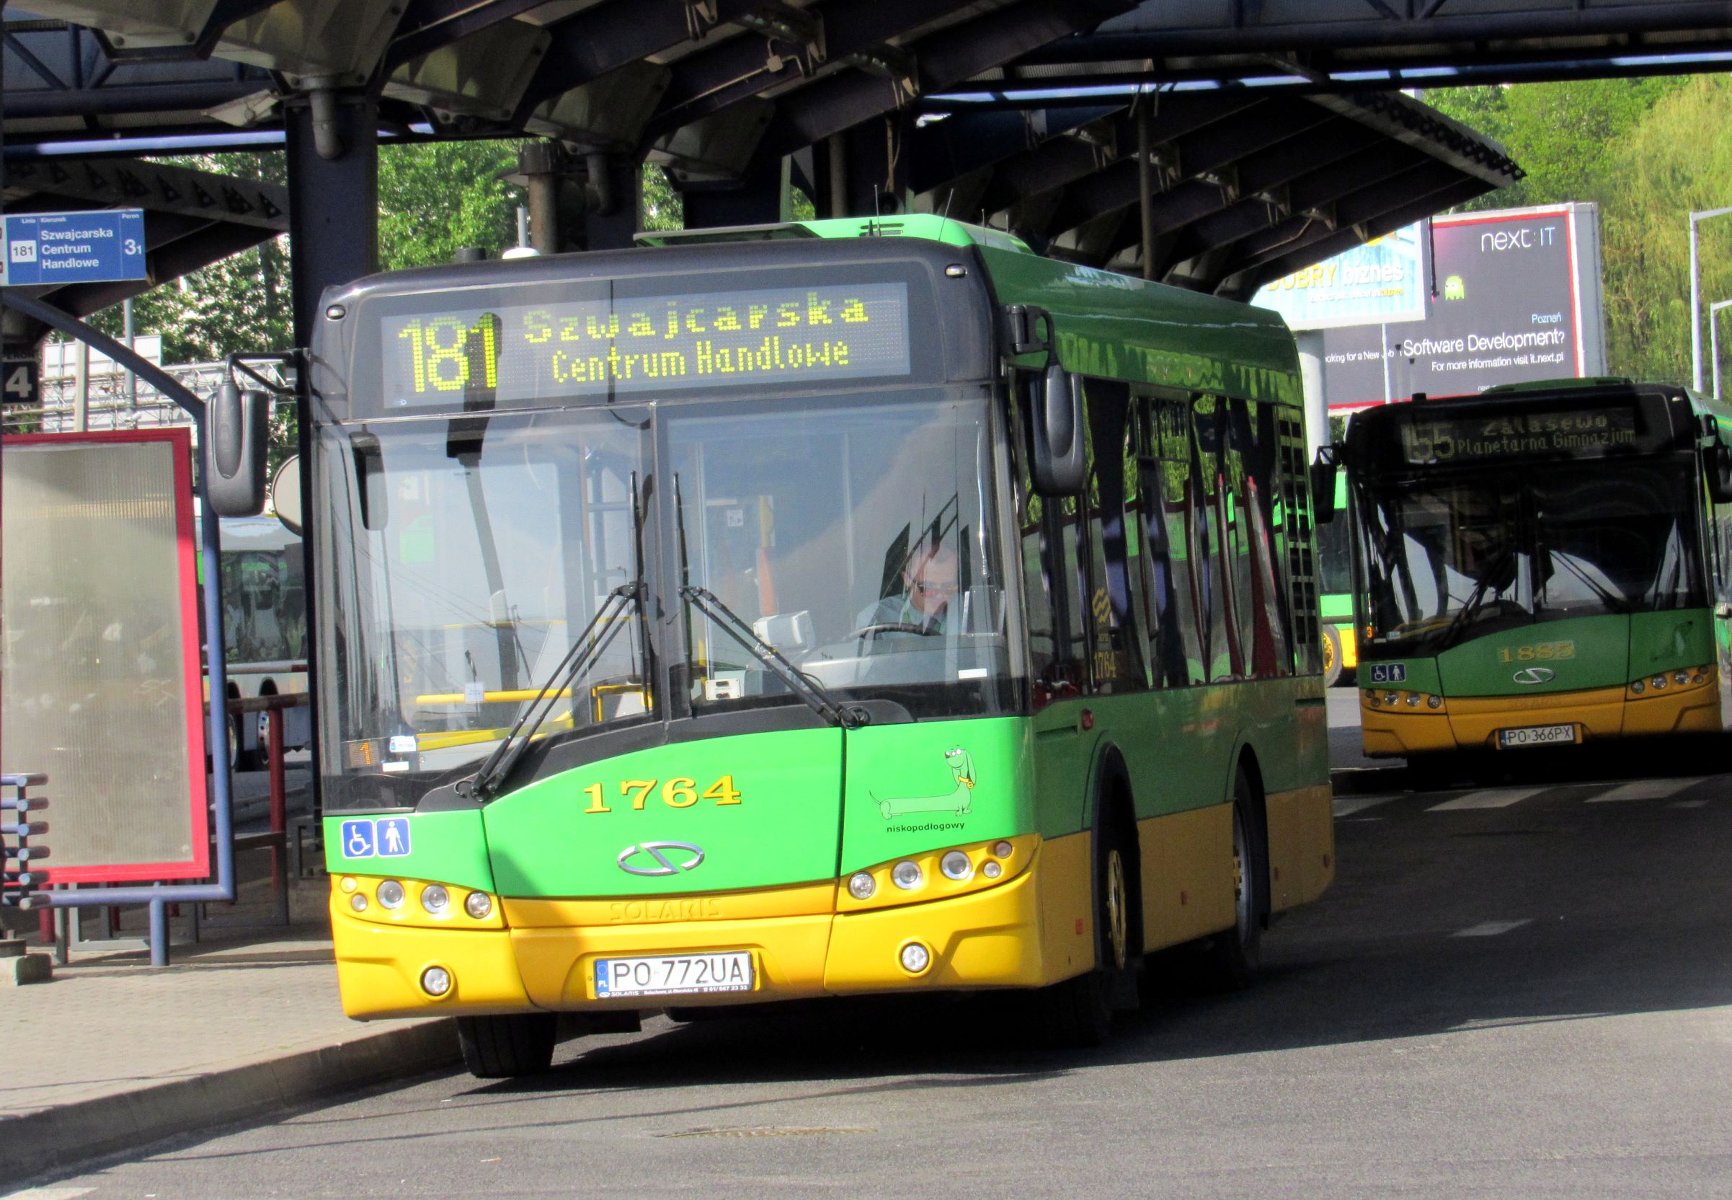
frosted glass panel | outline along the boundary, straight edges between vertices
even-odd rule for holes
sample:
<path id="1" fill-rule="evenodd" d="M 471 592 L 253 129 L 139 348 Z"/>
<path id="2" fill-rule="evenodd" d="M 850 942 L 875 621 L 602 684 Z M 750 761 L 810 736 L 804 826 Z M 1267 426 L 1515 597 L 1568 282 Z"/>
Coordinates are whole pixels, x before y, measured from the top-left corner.
<path id="1" fill-rule="evenodd" d="M 3 662 L 0 666 L 0 762 L 6 771 L 48 774 L 50 875 L 54 882 L 203 877 L 208 868 L 203 745 L 197 663 L 198 635 L 183 628 L 184 601 L 185 531 L 177 518 L 176 489 L 186 487 L 187 438 L 180 431 L 164 440 L 86 441 L 60 438 L 4 444 L 3 515 Z"/>

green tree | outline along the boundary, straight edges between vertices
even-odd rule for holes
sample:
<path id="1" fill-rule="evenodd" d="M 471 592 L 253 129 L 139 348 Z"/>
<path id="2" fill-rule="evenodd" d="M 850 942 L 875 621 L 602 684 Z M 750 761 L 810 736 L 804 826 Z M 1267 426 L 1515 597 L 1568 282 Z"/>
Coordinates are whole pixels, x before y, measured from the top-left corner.
<path id="1" fill-rule="evenodd" d="M 460 249 L 477 247 L 492 258 L 516 242 L 516 209 L 525 202 L 523 189 L 500 178 L 516 166 L 518 140 L 487 140 L 385 145 L 379 151 L 378 216 L 379 256 L 382 270 L 454 261 Z"/>
<path id="2" fill-rule="evenodd" d="M 1612 177 L 1610 158 L 1616 146 L 1644 121 L 1657 103 L 1687 85 L 1680 76 L 1628 79 L 1605 79 L 1439 90 L 1425 94 L 1425 102 L 1447 116 L 1497 141 L 1527 174 L 1523 180 L 1463 205 L 1464 211 L 1572 202 L 1605 201 Z"/>
<path id="3" fill-rule="evenodd" d="M 1603 249 L 1609 364 L 1619 374 L 1658 381 L 1689 382 L 1691 375 L 1688 247 L 1689 213 L 1732 205 L 1732 132 L 1724 116 L 1732 99 L 1732 80 L 1723 75 L 1695 75 L 1660 100 L 1642 121 L 1606 151 Z M 1732 215 L 1699 224 L 1703 360 L 1706 365 L 1711 340 L 1706 319 L 1712 302 L 1732 297 Z M 1732 358 L 1731 341 L 1724 357 Z"/>

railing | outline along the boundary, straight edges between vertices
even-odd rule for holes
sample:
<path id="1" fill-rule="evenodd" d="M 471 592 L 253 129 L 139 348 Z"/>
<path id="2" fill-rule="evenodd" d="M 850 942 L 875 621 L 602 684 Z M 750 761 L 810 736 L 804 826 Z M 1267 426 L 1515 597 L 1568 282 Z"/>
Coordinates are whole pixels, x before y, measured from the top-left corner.
<path id="1" fill-rule="evenodd" d="M 49 827 L 46 821 L 33 820 L 30 814 L 47 809 L 47 797 L 27 795 L 28 789 L 45 785 L 46 775 L 34 773 L 0 775 L 0 906 L 28 910 L 46 905 L 45 885 L 48 881 L 46 872 L 38 864 L 49 856 L 49 849 L 41 844 L 31 845 L 29 840 L 46 835 Z"/>
<path id="2" fill-rule="evenodd" d="M 272 887 L 276 898 L 278 920 L 288 924 L 288 885 L 291 849 L 294 873 L 299 874 L 301 837 L 298 828 L 291 843 L 287 809 L 284 757 L 283 714 L 287 709 L 306 705 L 309 699 L 303 692 L 266 696 L 229 699 L 225 705 L 230 714 L 266 712 L 267 716 L 266 751 L 269 791 L 269 832 L 234 836 L 234 847 L 236 851 L 266 848 L 272 850 Z"/>
<path id="3" fill-rule="evenodd" d="M 27 795 L 28 788 L 45 784 L 45 774 L 0 774 L 0 908 L 32 909 L 40 907 L 45 918 L 47 898 L 42 889 L 48 878 L 38 864 L 49 855 L 47 847 L 30 841 L 47 833 L 47 822 L 32 819 L 32 814 L 47 808 L 47 798 Z M 26 940 L 7 927 L 0 930 L 0 983 L 17 985 L 45 982 L 52 978 L 52 965 L 47 955 L 28 954 Z"/>

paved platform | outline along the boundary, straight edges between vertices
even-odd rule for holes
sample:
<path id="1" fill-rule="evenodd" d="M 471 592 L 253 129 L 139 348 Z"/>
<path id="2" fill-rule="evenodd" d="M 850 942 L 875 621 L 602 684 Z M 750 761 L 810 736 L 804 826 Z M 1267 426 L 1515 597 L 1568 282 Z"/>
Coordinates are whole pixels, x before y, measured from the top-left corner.
<path id="1" fill-rule="evenodd" d="M 332 1094 L 458 1062 L 457 1036 L 449 1020 L 361 1023 L 343 1016 L 338 995 L 327 909 L 328 881 L 323 875 L 290 881 L 289 924 L 273 923 L 277 908 L 268 851 L 249 851 L 236 859 L 241 885 L 235 905 L 207 905 L 194 943 L 187 912 L 171 920 L 170 965 L 151 967 L 144 908 L 122 909 L 115 939 L 74 942 L 48 982 L 0 987 L 0 1195 L 161 1140 L 266 1115 Z M 237 777 L 237 812 L 243 818 L 264 787 L 262 775 Z M 108 933 L 102 909 L 80 909 L 85 937 Z M 12 913 L 6 924 L 34 928 L 34 916 Z M 52 956 L 54 948 L 30 937 L 29 952 Z"/>
<path id="2" fill-rule="evenodd" d="M 327 883 L 321 878 L 300 881 L 291 890 L 289 927 L 237 923 L 267 916 L 273 907 L 266 879 L 248 885 L 235 909 L 212 905 L 198 944 L 175 946 L 168 967 L 153 968 L 142 943 L 144 913 L 128 913 L 121 943 L 77 945 L 48 982 L 0 988 L 0 1194 L 163 1139 L 269 1114 L 348 1089 L 456 1063 L 457 1038 L 449 1020 L 366 1023 L 351 1021 L 340 1010 L 325 903 Z"/>

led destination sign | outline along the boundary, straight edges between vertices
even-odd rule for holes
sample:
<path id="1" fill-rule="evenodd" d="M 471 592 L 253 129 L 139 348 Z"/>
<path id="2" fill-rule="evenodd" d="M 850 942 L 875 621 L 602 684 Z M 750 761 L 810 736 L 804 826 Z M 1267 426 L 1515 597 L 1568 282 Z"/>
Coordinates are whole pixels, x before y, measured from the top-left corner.
<path id="1" fill-rule="evenodd" d="M 1541 412 L 1486 413 L 1415 420 L 1401 425 L 1401 443 L 1405 461 L 1411 464 L 1446 464 L 1520 455 L 1553 454 L 1590 457 L 1637 444 L 1636 413 L 1631 407 L 1617 407 Z"/>
<path id="2" fill-rule="evenodd" d="M 381 321 L 382 393 L 387 409 L 445 404 L 484 389 L 500 403 L 547 398 L 771 382 L 798 383 L 908 374 L 910 366 L 907 284 L 891 282 L 854 285 L 812 285 L 628 299 L 590 299 L 388 316 Z"/>

